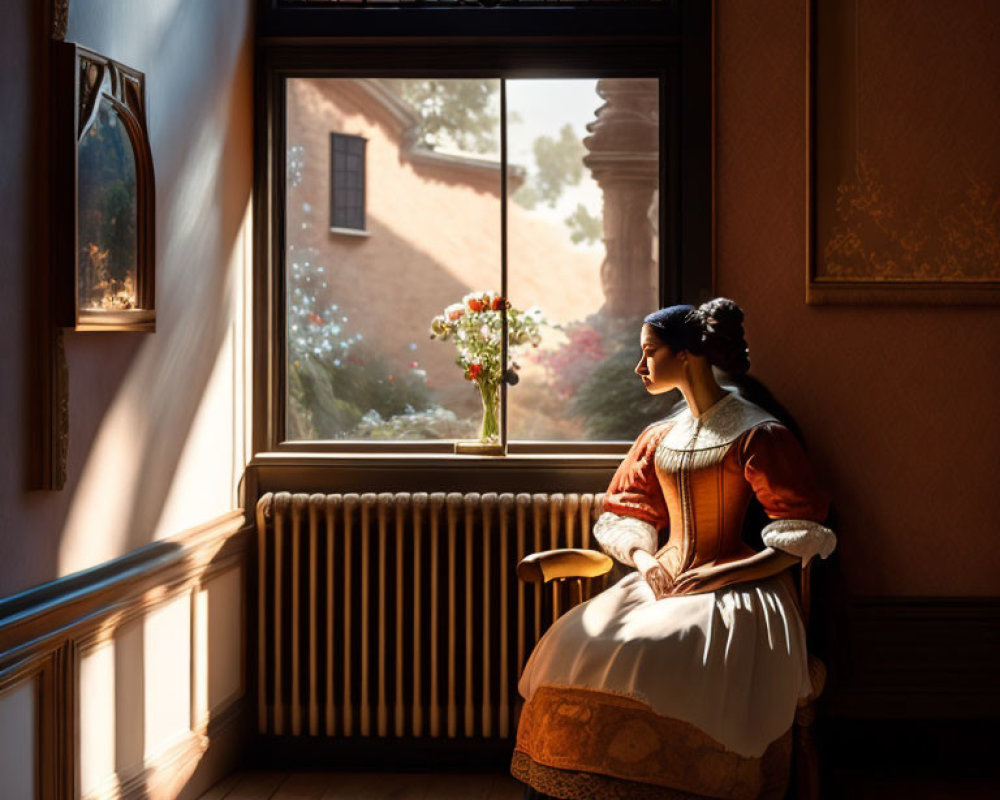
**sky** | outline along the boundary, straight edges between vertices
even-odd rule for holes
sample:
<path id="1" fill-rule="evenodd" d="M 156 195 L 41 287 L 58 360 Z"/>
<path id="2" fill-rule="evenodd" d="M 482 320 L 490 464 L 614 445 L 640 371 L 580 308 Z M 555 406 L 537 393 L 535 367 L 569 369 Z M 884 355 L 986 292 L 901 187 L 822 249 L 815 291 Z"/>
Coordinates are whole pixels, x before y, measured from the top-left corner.
<path id="1" fill-rule="evenodd" d="M 589 134 L 585 126 L 595 119 L 595 111 L 604 101 L 596 94 L 596 79 L 519 79 L 507 81 L 507 100 L 508 118 L 513 120 L 508 127 L 508 162 L 533 170 L 534 166 L 532 144 L 539 135 L 546 135 L 557 138 L 560 129 L 568 122 L 581 140 Z M 536 208 L 537 213 L 560 222 L 573 211 L 578 203 L 583 203 L 593 216 L 601 215 L 602 195 L 598 187 L 586 169 L 581 184 L 564 192 L 554 210 L 543 203 Z"/>
<path id="2" fill-rule="evenodd" d="M 562 127 L 568 122 L 581 141 L 589 134 L 585 126 L 596 118 L 595 112 L 604 102 L 596 93 L 597 79 L 507 79 L 508 141 L 508 163 L 524 168 L 529 174 L 536 170 L 532 144 L 538 137 L 544 135 L 557 138 Z M 540 202 L 532 212 L 560 225 L 579 203 L 583 204 L 593 217 L 601 217 L 603 196 L 599 188 L 585 168 L 580 185 L 568 187 L 562 194 L 554 208 Z M 499 159 L 499 137 L 496 152 L 488 154 L 465 154 Z M 493 112 L 499 117 L 500 98 L 497 93 Z M 459 152 L 444 146 L 438 146 L 442 152 Z M 601 247 L 599 243 L 580 247 Z"/>

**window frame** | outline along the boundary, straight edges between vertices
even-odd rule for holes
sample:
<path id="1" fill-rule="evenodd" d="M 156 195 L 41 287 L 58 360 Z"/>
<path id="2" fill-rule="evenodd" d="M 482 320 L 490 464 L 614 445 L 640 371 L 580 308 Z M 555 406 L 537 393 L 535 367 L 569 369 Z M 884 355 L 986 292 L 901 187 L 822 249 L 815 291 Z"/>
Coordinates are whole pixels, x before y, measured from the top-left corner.
<path id="1" fill-rule="evenodd" d="M 711 0 L 637 7 L 565 8 L 279 8 L 276 0 L 259 0 L 255 99 L 254 284 L 254 377 L 252 445 L 255 456 L 251 463 L 294 470 L 366 464 L 381 470 L 477 468 L 497 469 L 498 460 L 507 468 L 548 471 L 561 468 L 608 471 L 627 449 L 629 442 L 510 442 L 505 457 L 454 454 L 454 441 L 283 441 L 285 380 L 284 297 L 285 79 L 299 77 L 465 77 L 488 78 L 559 77 L 654 77 L 660 80 L 660 304 L 705 297 L 713 291 L 712 239 Z"/>

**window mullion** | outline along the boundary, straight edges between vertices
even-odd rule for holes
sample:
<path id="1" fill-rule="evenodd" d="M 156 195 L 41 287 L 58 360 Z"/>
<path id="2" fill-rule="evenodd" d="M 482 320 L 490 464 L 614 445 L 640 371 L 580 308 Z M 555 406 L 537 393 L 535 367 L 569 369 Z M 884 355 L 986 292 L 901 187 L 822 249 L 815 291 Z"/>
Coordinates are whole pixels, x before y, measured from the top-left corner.
<path id="1" fill-rule="evenodd" d="M 507 180 L 508 176 L 506 86 L 506 78 L 500 78 L 500 145 L 501 179 L 500 185 L 501 215 L 500 245 L 501 249 L 501 277 L 500 296 L 509 302 L 508 292 L 507 247 L 507 215 L 508 201 Z M 506 453 L 508 440 L 507 399 L 508 384 L 506 378 L 508 351 L 508 318 L 506 304 L 502 305 L 501 316 L 502 323 L 501 356 L 501 444 L 502 452 Z"/>

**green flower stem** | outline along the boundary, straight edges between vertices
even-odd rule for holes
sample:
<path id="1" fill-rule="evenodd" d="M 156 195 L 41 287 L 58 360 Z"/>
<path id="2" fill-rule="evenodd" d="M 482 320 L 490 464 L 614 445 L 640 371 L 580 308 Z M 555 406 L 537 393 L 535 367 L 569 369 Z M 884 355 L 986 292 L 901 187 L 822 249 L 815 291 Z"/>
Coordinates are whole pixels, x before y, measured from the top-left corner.
<path id="1" fill-rule="evenodd" d="M 483 407 L 483 417 L 480 440 L 485 443 L 498 443 L 500 439 L 500 400 L 499 383 L 482 381 L 478 383 Z"/>

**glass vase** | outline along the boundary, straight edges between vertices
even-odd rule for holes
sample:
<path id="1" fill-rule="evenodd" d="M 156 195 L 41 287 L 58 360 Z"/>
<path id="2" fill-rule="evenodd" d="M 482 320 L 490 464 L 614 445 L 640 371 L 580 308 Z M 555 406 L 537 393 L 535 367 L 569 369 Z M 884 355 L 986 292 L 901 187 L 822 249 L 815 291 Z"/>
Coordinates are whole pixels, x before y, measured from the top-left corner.
<path id="1" fill-rule="evenodd" d="M 486 444 L 498 444 L 500 440 L 500 393 L 498 384 L 482 382 L 479 386 L 483 409 L 483 416 L 479 442 Z"/>

